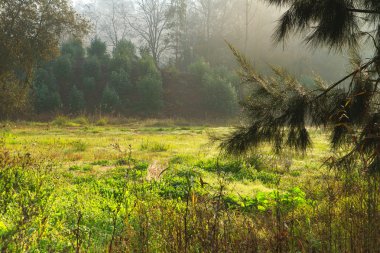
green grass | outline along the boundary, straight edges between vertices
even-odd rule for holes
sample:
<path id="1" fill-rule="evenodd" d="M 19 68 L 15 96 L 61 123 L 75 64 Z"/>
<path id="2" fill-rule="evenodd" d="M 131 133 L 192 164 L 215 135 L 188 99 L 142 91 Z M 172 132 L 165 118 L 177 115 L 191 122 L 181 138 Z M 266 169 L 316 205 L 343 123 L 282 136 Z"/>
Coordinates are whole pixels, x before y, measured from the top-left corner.
<path id="1" fill-rule="evenodd" d="M 52 124 L 34 123 L 7 123 L 7 127 L 0 131 L 1 140 L 9 150 L 29 152 L 37 159 L 47 159 L 59 164 L 64 168 L 72 168 L 72 171 L 79 171 L 83 174 L 93 175 L 98 173 L 102 175 L 109 173 L 112 167 L 126 165 L 125 157 L 130 153 L 134 159 L 144 161 L 150 164 L 154 162 L 170 165 L 168 170 L 175 170 L 179 168 L 198 169 L 203 177 L 212 185 L 217 184 L 217 176 L 221 171 L 231 184 L 228 188 L 231 192 L 248 194 L 252 195 L 259 191 L 268 191 L 280 180 L 279 188 L 285 189 L 301 185 L 309 180 L 318 179 L 324 169 L 320 167 L 324 157 L 329 156 L 328 140 L 326 135 L 316 131 L 312 133 L 315 148 L 306 156 L 291 153 L 285 158 L 293 161 L 290 169 L 284 171 L 282 163 L 284 159 L 275 159 L 269 147 L 265 146 L 244 162 L 237 160 L 229 160 L 216 165 L 216 159 L 219 153 L 218 147 L 208 140 L 208 133 L 222 134 L 229 131 L 229 127 L 216 127 L 192 126 L 183 122 L 176 126 L 176 121 L 163 121 L 149 120 L 145 122 L 131 120 L 128 124 L 120 125 L 107 125 L 109 119 L 101 118 L 102 123 L 90 124 L 86 118 L 81 117 L 71 120 L 64 117 L 57 117 Z M 89 164 L 94 167 L 88 170 L 83 168 L 83 164 Z"/>
<path id="2" fill-rule="evenodd" d="M 333 250 L 329 250 L 330 245 L 351 243 L 362 249 L 355 233 L 349 238 L 343 237 L 347 227 L 361 234 L 369 223 L 360 217 L 373 217 L 366 214 L 367 192 L 365 181 L 361 179 L 354 182 L 354 187 L 343 188 L 348 181 L 322 166 L 323 161 L 331 155 L 327 135 L 319 130 L 311 130 L 314 147 L 307 155 L 286 151 L 282 154 L 273 154 L 269 145 L 265 145 L 245 158 L 222 157 L 215 143 L 210 143 L 209 134 L 224 134 L 232 129 L 225 127 L 212 126 L 176 125 L 174 121 L 131 121 L 124 124 L 92 123 L 81 118 L 73 119 L 57 118 L 53 124 L 27 122 L 19 123 L 7 122 L 5 127 L 0 130 L 0 162 L 7 168 L 0 171 L 0 191 L 2 198 L 0 202 L 0 247 L 13 252 L 108 252 L 110 245 L 115 247 L 113 252 L 182 252 L 186 240 L 192 240 L 187 244 L 188 252 L 225 252 L 214 245 L 223 245 L 227 252 L 234 252 L 244 240 L 250 252 L 257 242 L 262 252 L 275 252 L 279 245 L 286 244 L 286 252 L 341 252 L 340 246 Z M 353 195 L 345 195 L 353 188 Z M 333 231 L 335 236 L 330 236 L 329 231 Z"/>

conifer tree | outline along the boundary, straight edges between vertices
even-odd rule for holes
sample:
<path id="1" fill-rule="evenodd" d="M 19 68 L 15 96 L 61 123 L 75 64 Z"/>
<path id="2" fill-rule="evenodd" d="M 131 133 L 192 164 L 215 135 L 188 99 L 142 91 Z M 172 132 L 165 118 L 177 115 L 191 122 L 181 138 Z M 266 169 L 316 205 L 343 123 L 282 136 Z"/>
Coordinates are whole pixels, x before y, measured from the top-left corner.
<path id="1" fill-rule="evenodd" d="M 285 42 L 291 33 L 298 33 L 305 37 L 305 42 L 315 47 L 326 46 L 336 50 L 351 50 L 353 56 L 351 63 L 354 71 L 331 85 L 327 85 L 317 78 L 315 82 L 315 88 L 308 89 L 291 75 L 282 69 L 273 68 L 274 76 L 266 77 L 256 73 L 248 60 L 230 45 L 233 52 L 241 67 L 240 75 L 243 82 L 251 83 L 253 91 L 249 99 L 243 103 L 246 119 L 245 123 L 223 139 L 221 147 L 229 153 L 236 154 L 244 153 L 264 142 L 270 142 L 278 153 L 286 147 L 305 152 L 311 145 L 311 141 L 308 126 L 323 127 L 330 127 L 332 132 L 330 141 L 332 148 L 347 152 L 338 159 L 338 163 L 354 165 L 360 160 L 366 162 L 366 170 L 371 172 L 380 171 L 380 110 L 378 101 L 379 97 L 380 50 L 380 2 L 376 0 L 266 0 L 271 4 L 287 8 L 279 22 L 273 36 L 274 40 L 278 42 Z M 364 40 L 371 41 L 373 50 L 373 57 L 364 61 L 360 57 L 360 45 Z"/>

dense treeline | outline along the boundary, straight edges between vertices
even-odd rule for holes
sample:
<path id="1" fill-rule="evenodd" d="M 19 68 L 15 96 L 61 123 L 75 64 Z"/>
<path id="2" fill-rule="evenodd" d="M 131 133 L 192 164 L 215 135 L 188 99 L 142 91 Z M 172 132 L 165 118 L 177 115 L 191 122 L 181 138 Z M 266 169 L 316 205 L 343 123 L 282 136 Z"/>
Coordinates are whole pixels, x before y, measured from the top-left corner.
<path id="1" fill-rule="evenodd" d="M 34 88 L 32 94 L 35 112 L 39 114 L 54 113 L 76 114 L 81 113 L 104 113 L 119 114 L 127 116 L 184 116 L 191 117 L 214 116 L 228 116 L 233 114 L 237 107 L 237 100 L 235 88 L 238 81 L 234 75 L 224 68 L 212 68 L 204 60 L 200 59 L 190 64 L 181 72 L 175 67 L 158 69 L 152 56 L 144 50 L 137 51 L 135 46 L 132 42 L 125 40 L 120 40 L 113 50 L 111 56 L 107 52 L 107 48 L 105 43 L 96 37 L 86 50 L 80 41 L 74 40 L 64 43 L 61 47 L 61 55 L 52 61 L 46 63 L 37 68 L 33 84 Z"/>

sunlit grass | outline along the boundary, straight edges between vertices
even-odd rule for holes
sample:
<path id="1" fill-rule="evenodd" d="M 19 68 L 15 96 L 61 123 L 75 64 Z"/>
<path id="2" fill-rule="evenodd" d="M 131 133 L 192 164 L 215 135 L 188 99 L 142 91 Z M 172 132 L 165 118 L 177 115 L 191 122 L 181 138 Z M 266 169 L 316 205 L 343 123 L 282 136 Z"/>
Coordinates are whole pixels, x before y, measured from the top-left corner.
<path id="1" fill-rule="evenodd" d="M 125 124 L 111 125 L 107 122 L 111 119 L 99 119 L 104 121 L 101 125 L 96 122 L 92 124 L 84 117 L 79 117 L 73 120 L 58 116 L 52 123 L 7 123 L 5 128 L 0 131 L 1 140 L 10 150 L 28 152 L 40 159 L 48 159 L 61 165 L 64 170 L 68 170 L 74 174 L 103 175 L 108 173 L 118 166 L 118 162 L 130 153 L 134 159 L 145 161 L 149 164 L 155 162 L 163 164 L 175 164 L 186 167 L 190 170 L 199 169 L 205 181 L 212 185 L 216 185 L 222 176 L 215 171 L 206 171 L 199 168 L 199 161 L 215 159 L 220 153 L 216 145 L 210 142 L 208 133 L 219 134 L 230 131 L 229 127 L 215 127 L 193 126 L 185 122 L 170 120 L 153 120 L 141 121 L 131 120 Z M 287 189 L 293 186 L 303 184 L 311 179 L 319 178 L 324 169 L 320 165 L 329 154 L 328 135 L 320 130 L 313 130 L 312 135 L 314 148 L 306 155 L 287 151 L 285 156 L 278 158 L 271 153 L 271 147 L 267 145 L 257 151 L 264 170 L 255 172 L 251 178 L 240 177 L 229 174 L 224 175 L 228 180 L 228 190 L 237 194 L 250 195 L 256 192 L 268 191 L 276 187 Z M 289 169 L 284 166 L 284 162 L 291 162 Z M 275 185 L 277 178 L 279 182 Z"/>

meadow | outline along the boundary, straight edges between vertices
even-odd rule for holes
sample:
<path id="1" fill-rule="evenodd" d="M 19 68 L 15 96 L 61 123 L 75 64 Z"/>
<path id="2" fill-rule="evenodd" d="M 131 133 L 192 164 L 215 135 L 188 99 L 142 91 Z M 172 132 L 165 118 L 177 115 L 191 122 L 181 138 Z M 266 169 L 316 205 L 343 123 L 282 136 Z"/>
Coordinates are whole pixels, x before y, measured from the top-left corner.
<path id="1" fill-rule="evenodd" d="M 335 155 L 330 151 L 327 131 L 316 129 L 312 130 L 313 148 L 306 155 L 289 151 L 275 155 L 267 145 L 244 157 L 226 157 L 210 139 L 211 135 L 221 135 L 230 131 L 231 127 L 212 124 L 201 124 L 172 120 L 133 120 L 117 123 L 104 119 L 91 122 L 85 117 L 73 119 L 59 117 L 48 123 L 26 122 L 2 122 L 0 133 L 0 239 L 1 252 L 353 252 L 375 252 L 379 242 L 379 232 L 378 197 L 376 192 L 369 194 L 368 187 L 379 187 L 375 180 L 362 178 L 359 172 L 345 173 L 330 168 L 323 163 Z"/>

